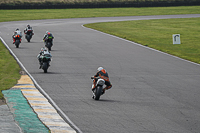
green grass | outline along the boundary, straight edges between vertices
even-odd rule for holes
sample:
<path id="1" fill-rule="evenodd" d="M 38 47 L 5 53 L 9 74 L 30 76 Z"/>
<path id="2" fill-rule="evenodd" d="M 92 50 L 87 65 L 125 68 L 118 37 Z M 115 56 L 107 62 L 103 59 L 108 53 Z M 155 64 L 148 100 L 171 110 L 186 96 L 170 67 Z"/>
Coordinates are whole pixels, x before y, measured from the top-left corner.
<path id="1" fill-rule="evenodd" d="M 0 91 L 8 89 L 12 87 L 16 84 L 18 79 L 20 78 L 20 74 L 19 73 L 21 69 L 20 68 L 16 61 L 13 57 L 5 47 L 1 41 L 0 42 L 0 58 L 1 56 L 0 61 Z M 3 99 L 3 95 L 4 94 L 0 93 L 0 99 Z"/>
<path id="2" fill-rule="evenodd" d="M 184 59 L 192 61 L 198 63 L 200 63 L 200 42 L 199 44 L 200 36 L 199 37 L 200 29 L 200 18 L 188 18 L 182 19 L 174 19 L 152 20 L 132 21 L 118 22 L 100 23 L 92 24 L 88 24 L 84 26 L 89 27 L 95 29 L 124 38 L 141 44 L 161 51 L 180 57 Z M 180 34 L 181 44 L 179 45 L 173 45 L 172 36 L 174 34 Z"/>
<path id="3" fill-rule="evenodd" d="M 29 20 L 46 19 L 55 19 L 72 18 L 76 18 L 95 17 L 102 17 L 121 16 L 137 16 L 156 15 L 161 15 L 180 14 L 200 14 L 200 9 L 199 11 L 200 6 L 182 6 L 178 7 L 160 7 L 140 8 L 105 8 L 85 9 L 44 9 L 24 10 L 0 10 L 0 22 L 11 21 Z"/>

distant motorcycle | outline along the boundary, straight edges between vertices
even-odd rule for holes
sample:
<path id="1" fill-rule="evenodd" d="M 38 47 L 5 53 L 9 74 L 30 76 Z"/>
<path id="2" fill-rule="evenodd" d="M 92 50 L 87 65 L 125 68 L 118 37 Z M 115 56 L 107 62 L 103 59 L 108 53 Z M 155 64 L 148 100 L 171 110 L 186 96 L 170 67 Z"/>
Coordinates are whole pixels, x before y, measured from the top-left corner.
<path id="1" fill-rule="evenodd" d="M 100 97 L 103 93 L 103 87 L 105 83 L 105 80 L 99 77 L 91 77 L 91 79 L 95 80 L 96 79 L 97 80 L 96 85 L 96 86 L 92 92 L 93 94 L 93 99 L 98 100 L 100 99 Z M 93 84 L 92 87 L 93 89 Z"/>
<path id="2" fill-rule="evenodd" d="M 15 40 L 14 45 L 15 43 L 16 48 L 19 48 L 19 46 L 21 42 L 20 39 L 21 41 L 21 36 L 20 35 L 16 35 L 14 36 Z"/>
<path id="3" fill-rule="evenodd" d="M 51 48 L 53 44 L 52 41 L 54 40 L 50 37 L 47 39 L 46 40 L 44 43 L 45 43 L 45 47 L 48 48 L 49 51 L 51 51 Z"/>
<path id="4" fill-rule="evenodd" d="M 44 73 L 47 73 L 47 71 L 50 65 L 51 60 L 51 56 L 49 55 L 42 55 L 41 58 L 41 67 L 44 71 Z"/>
<path id="5" fill-rule="evenodd" d="M 25 35 L 26 33 L 25 37 L 29 43 L 31 39 L 33 35 L 34 35 L 33 30 L 30 29 L 27 31 L 26 31 Z"/>

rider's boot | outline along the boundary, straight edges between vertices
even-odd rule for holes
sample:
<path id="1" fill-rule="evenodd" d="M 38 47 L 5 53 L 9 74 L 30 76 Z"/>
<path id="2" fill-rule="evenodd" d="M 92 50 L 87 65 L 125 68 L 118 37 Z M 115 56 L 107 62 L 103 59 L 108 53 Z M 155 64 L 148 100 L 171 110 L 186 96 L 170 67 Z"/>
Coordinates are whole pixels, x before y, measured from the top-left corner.
<path id="1" fill-rule="evenodd" d="M 15 43 L 15 39 L 13 37 L 13 45 Z"/>
<path id="2" fill-rule="evenodd" d="M 106 90 L 110 89 L 110 86 L 106 86 L 102 91 L 102 96 L 104 94 Z"/>
<path id="3" fill-rule="evenodd" d="M 92 89 L 93 93 L 96 86 L 96 83 L 94 79 Z"/>
<path id="4" fill-rule="evenodd" d="M 104 94 L 106 89 L 104 88 L 102 91 L 102 96 Z"/>
<path id="5" fill-rule="evenodd" d="M 42 67 L 42 63 L 41 62 L 39 63 L 40 65 L 39 69 L 43 68 Z"/>

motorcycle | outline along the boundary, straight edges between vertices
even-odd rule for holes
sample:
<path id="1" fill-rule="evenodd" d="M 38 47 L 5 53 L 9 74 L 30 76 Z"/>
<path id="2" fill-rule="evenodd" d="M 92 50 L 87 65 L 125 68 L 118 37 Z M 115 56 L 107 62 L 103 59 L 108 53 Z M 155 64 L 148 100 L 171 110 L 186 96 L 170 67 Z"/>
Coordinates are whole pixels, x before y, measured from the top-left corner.
<path id="1" fill-rule="evenodd" d="M 101 95 L 103 94 L 103 87 L 105 83 L 105 80 L 99 77 L 91 77 L 91 79 L 95 80 L 96 79 L 97 80 L 96 85 L 97 86 L 93 89 L 92 93 L 93 93 L 93 99 L 95 100 L 99 100 Z M 92 87 L 93 88 L 93 84 Z"/>
<path id="2" fill-rule="evenodd" d="M 49 65 L 51 60 L 51 56 L 49 55 L 44 55 L 46 56 L 42 56 L 41 59 L 41 67 L 44 71 L 44 73 L 47 73 L 47 69 L 48 69 L 50 65 Z"/>
<path id="3" fill-rule="evenodd" d="M 26 38 L 29 43 L 31 39 L 34 34 L 32 30 L 28 30 L 25 34 L 26 34 L 25 37 Z"/>
<path id="4" fill-rule="evenodd" d="M 15 37 L 15 43 L 14 43 L 17 49 L 18 47 L 19 49 L 19 46 L 21 42 L 21 36 L 19 35 L 15 35 L 14 39 Z"/>
<path id="5" fill-rule="evenodd" d="M 49 37 L 45 42 L 45 47 L 48 48 L 49 51 L 51 51 L 51 47 L 53 46 L 52 40 L 53 41 L 52 37 Z"/>

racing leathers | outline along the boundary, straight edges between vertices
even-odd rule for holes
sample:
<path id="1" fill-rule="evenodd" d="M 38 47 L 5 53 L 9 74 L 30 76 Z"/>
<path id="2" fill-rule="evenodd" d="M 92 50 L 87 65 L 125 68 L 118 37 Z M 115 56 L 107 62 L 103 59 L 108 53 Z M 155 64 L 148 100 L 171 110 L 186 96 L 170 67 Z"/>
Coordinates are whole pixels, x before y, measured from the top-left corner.
<path id="1" fill-rule="evenodd" d="M 108 74 L 105 69 L 103 69 L 99 71 L 96 73 L 97 74 L 93 76 L 95 77 L 99 77 L 105 80 L 105 84 L 106 86 L 103 90 L 102 94 L 106 93 L 105 92 L 105 90 L 107 90 L 111 88 L 112 86 L 112 84 L 110 83 Z M 92 89 L 93 91 L 96 86 L 97 79 L 94 79 L 93 82 L 93 87 Z"/>
<path id="2" fill-rule="evenodd" d="M 46 49 L 44 48 L 43 47 L 37 57 L 39 61 L 40 66 L 39 69 L 41 69 L 42 65 L 42 58 L 46 56 L 46 57 L 50 57 L 51 58 L 52 57 L 51 53 Z"/>
<path id="3" fill-rule="evenodd" d="M 51 41 L 53 47 L 53 42 L 54 36 L 51 34 L 53 33 L 51 33 L 48 31 L 47 31 L 43 38 L 43 39 L 45 43 L 45 46 L 47 41 Z"/>

